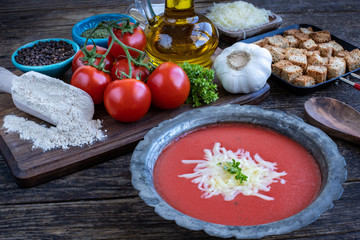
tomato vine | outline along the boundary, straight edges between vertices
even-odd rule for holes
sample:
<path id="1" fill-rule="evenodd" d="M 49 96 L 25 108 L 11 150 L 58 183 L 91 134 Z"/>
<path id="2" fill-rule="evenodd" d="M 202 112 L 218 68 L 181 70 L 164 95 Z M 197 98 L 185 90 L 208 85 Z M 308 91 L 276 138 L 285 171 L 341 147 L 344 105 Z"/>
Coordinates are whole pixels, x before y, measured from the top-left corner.
<path id="1" fill-rule="evenodd" d="M 124 76 L 127 78 L 132 78 L 132 73 L 133 69 L 131 68 L 132 63 L 138 66 L 142 66 L 146 68 L 151 72 L 155 67 L 151 62 L 143 62 L 146 56 L 146 52 L 129 46 L 120 41 L 114 33 L 112 29 L 120 29 L 122 32 L 122 34 L 127 33 L 132 33 L 135 28 L 139 26 L 139 21 L 134 24 L 130 24 L 129 18 L 121 18 L 123 19 L 108 21 L 103 21 L 98 24 L 91 32 L 86 40 L 84 46 L 80 49 L 84 53 L 84 57 L 81 60 L 88 63 L 84 63 L 104 72 L 109 73 L 109 71 L 105 69 L 105 64 L 104 60 L 109 53 L 112 47 L 115 42 L 120 45 L 123 49 L 125 53 L 129 66 L 129 74 L 121 71 L 119 75 Z M 111 41 L 108 45 L 108 49 L 104 54 L 100 54 L 96 53 L 96 44 L 91 38 L 94 32 L 99 29 L 103 29 L 107 31 L 111 37 Z M 86 45 L 90 39 L 95 47 L 90 50 L 90 51 L 86 49 Z M 137 58 L 133 58 L 128 50 L 131 50 L 139 53 L 139 56 Z M 98 65 L 95 64 L 95 58 L 101 58 Z M 122 22 L 122 25 L 117 23 Z"/>

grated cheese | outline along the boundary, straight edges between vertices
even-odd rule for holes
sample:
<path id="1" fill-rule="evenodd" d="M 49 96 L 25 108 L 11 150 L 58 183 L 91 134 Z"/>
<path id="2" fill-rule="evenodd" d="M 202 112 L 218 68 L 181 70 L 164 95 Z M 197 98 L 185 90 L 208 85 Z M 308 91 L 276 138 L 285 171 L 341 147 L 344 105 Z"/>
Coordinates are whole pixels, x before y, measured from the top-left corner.
<path id="1" fill-rule="evenodd" d="M 285 184 L 285 180 L 281 178 L 287 174 L 286 172 L 277 172 L 276 163 L 265 161 L 256 153 L 253 160 L 249 152 L 239 149 L 235 152 L 226 149 L 219 143 L 214 143 L 213 152 L 209 149 L 204 149 L 205 157 L 206 160 L 182 160 L 182 163 L 187 164 L 197 164 L 193 173 L 184 174 L 177 176 L 190 179 L 193 178 L 191 182 L 197 184 L 199 189 L 204 192 L 202 196 L 204 198 L 209 198 L 220 194 L 223 195 L 225 201 L 231 201 L 240 193 L 246 196 L 255 196 L 267 200 L 271 200 L 275 199 L 258 192 L 261 191 L 269 192 L 271 188 L 269 185 L 280 181 L 281 184 Z M 224 164 L 233 160 L 240 163 L 241 172 L 248 177 L 242 184 L 231 174 L 223 169 L 223 164 Z"/>
<path id="2" fill-rule="evenodd" d="M 215 4 L 209 10 L 209 12 L 206 16 L 217 26 L 229 31 L 236 31 L 243 30 L 261 25 L 262 24 L 269 22 L 270 11 L 263 9 L 256 8 L 253 4 L 241 1 L 234 1 L 236 2 Z"/>

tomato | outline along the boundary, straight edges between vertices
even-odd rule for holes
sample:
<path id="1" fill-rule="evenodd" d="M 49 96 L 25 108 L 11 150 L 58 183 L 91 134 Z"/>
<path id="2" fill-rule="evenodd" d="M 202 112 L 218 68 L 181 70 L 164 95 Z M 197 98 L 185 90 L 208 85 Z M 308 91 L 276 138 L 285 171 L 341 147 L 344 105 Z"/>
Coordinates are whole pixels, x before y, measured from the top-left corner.
<path id="1" fill-rule="evenodd" d="M 125 79 L 123 80 L 116 80 L 110 83 L 107 87 L 104 94 L 104 104 L 106 109 L 110 116 L 119 121 L 124 122 L 131 122 L 136 121 L 142 118 L 148 111 L 150 107 L 151 103 L 151 93 L 149 89 L 146 84 L 141 81 L 134 79 Z"/>
<path id="2" fill-rule="evenodd" d="M 137 28 L 133 29 L 133 33 L 128 32 L 122 33 L 122 29 L 113 29 L 113 31 L 115 35 L 120 41 L 126 45 L 139 50 L 144 51 L 146 43 L 146 36 L 144 32 L 140 27 L 135 27 Z M 125 52 L 124 50 L 118 43 L 114 42 L 114 43 L 110 50 L 110 54 L 116 58 L 126 58 Z M 137 51 L 129 50 L 130 55 L 134 58 L 136 58 L 140 55 Z M 108 41 L 108 46 L 109 46 L 112 40 L 112 36 L 109 36 Z M 118 23 L 121 27 L 124 23 Z M 130 23 L 131 26 L 134 23 Z"/>
<path id="3" fill-rule="evenodd" d="M 153 105 L 159 108 L 164 109 L 173 109 L 178 107 L 183 104 L 186 100 L 189 94 L 190 90 L 190 82 L 187 75 L 183 69 L 179 66 L 174 63 L 166 62 L 159 65 L 152 73 L 149 77 L 147 81 L 147 85 L 149 86 L 151 92 Z"/>
<path id="4" fill-rule="evenodd" d="M 112 80 L 110 75 L 89 65 L 85 65 L 77 69 L 74 73 L 71 79 L 71 85 L 72 85 L 81 89 L 88 93 L 92 97 L 94 104 L 99 104 L 103 102 L 104 92 L 107 86 Z"/>
<path id="5" fill-rule="evenodd" d="M 80 50 L 75 54 L 73 61 L 72 62 L 72 70 L 74 73 L 76 69 L 84 65 L 82 61 L 80 59 L 84 57 L 84 53 Z M 105 63 L 105 69 L 109 71 L 110 71 L 114 62 L 114 58 L 112 55 L 108 54 L 105 59 L 104 61 Z M 107 50 L 107 49 L 100 46 L 96 46 L 96 53 L 104 55 Z M 86 48 L 89 51 L 93 49 L 94 45 L 87 45 Z M 95 59 L 95 65 L 98 65 L 100 61 L 101 58 L 100 57 Z"/>
<path id="6" fill-rule="evenodd" d="M 124 72 L 127 74 L 129 74 L 129 67 L 128 60 L 126 59 L 122 59 L 116 62 L 115 62 L 111 70 L 111 76 L 113 80 L 117 80 L 119 75 L 121 78 L 121 73 L 119 72 Z M 145 67 L 141 66 L 137 66 L 132 62 L 131 61 L 132 73 L 132 78 L 134 78 L 138 79 L 139 76 L 139 80 L 144 81 L 147 79 L 150 74 L 149 70 Z M 126 78 L 124 75 L 121 79 Z M 117 76 L 116 74 L 117 72 Z"/>

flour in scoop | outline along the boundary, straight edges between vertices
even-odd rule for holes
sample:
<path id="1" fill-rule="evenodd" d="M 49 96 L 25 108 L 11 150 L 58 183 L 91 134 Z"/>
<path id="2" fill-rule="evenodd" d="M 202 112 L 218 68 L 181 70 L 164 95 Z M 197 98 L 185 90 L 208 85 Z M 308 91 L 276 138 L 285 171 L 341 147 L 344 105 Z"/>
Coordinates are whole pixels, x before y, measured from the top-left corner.
<path id="1" fill-rule="evenodd" d="M 44 124 L 39 124 L 33 121 L 14 115 L 5 115 L 3 127 L 7 129 L 7 132 L 15 132 L 19 133 L 21 139 L 33 141 L 33 148 L 40 148 L 44 151 L 56 148 L 67 149 L 72 146 L 82 146 L 102 140 L 106 137 L 102 129 L 101 120 L 92 120 L 94 109 L 93 103 L 89 96 L 79 89 L 65 83 L 60 80 L 35 72 L 29 72 L 24 74 L 18 79 L 13 81 L 12 92 L 13 100 L 21 103 L 51 119 L 57 125 L 49 127 Z"/>

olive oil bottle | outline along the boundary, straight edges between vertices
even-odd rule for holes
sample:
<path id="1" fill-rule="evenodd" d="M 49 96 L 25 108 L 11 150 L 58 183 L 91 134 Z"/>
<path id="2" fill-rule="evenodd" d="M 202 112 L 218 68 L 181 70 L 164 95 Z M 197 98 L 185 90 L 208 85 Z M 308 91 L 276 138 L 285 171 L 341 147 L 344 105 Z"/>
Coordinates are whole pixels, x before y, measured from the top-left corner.
<path id="1" fill-rule="evenodd" d="M 217 48 L 219 39 L 217 30 L 210 20 L 202 15 L 195 13 L 193 0 L 166 0 L 164 14 L 157 16 L 153 13 L 152 9 L 145 9 L 148 21 L 145 31 L 147 39 L 146 51 L 154 65 L 169 61 L 176 63 L 181 63 L 187 61 L 193 64 L 199 64 L 206 67 L 212 66 L 211 57 Z M 146 4 L 150 5 L 148 0 Z"/>

